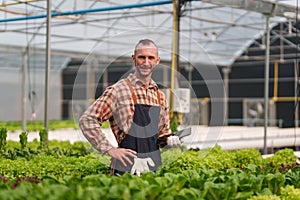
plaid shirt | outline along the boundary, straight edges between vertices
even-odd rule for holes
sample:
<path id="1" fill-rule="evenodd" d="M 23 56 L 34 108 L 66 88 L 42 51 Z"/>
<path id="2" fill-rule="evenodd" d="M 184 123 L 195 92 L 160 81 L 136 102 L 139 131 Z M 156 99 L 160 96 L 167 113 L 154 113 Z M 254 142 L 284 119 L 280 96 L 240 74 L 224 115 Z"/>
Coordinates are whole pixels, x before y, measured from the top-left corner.
<path id="1" fill-rule="evenodd" d="M 114 134 L 119 145 L 122 140 L 123 140 L 129 131 L 130 128 L 133 121 L 134 109 L 134 104 L 130 89 L 124 78 L 115 84 L 107 88 L 101 96 L 84 112 L 80 119 L 80 127 L 87 140 L 98 150 L 102 153 L 106 153 L 112 146 L 105 136 L 100 127 L 103 122 L 109 120 L 113 134 Z M 149 105 L 160 106 L 160 118 L 158 127 L 159 133 L 159 137 L 168 135 L 169 127 L 169 113 L 167 101 L 164 93 L 160 91 L 160 103 L 157 99 L 157 94 L 158 86 L 152 79 L 147 89 L 145 86 L 134 74 L 130 74 L 128 78 L 132 85 L 137 99 L 137 104 L 145 104 Z"/>

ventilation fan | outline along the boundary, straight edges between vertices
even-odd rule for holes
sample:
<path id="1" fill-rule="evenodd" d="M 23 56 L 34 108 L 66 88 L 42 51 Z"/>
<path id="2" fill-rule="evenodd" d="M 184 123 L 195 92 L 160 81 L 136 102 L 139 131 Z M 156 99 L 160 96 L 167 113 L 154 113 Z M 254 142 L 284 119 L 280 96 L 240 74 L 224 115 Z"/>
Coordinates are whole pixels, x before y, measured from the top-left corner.
<path id="1" fill-rule="evenodd" d="M 248 108 L 248 112 L 249 116 L 253 117 L 251 118 L 259 119 L 264 117 L 264 107 L 262 103 L 260 102 L 251 102 L 250 104 L 249 102 Z"/>
<path id="2" fill-rule="evenodd" d="M 262 126 L 264 123 L 264 101 L 261 99 L 245 99 L 243 102 L 243 117 L 244 125 L 251 126 Z"/>

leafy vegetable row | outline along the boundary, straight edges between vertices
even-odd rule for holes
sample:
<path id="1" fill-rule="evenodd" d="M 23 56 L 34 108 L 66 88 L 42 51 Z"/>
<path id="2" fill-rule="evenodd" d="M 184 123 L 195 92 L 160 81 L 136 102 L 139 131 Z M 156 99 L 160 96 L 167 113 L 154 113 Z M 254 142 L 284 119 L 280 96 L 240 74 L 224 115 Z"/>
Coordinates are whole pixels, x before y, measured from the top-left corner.
<path id="1" fill-rule="evenodd" d="M 175 160 L 169 161 L 159 173 L 167 172 L 178 173 L 183 170 L 201 168 L 214 169 L 218 170 L 225 169 L 239 168 L 242 169 L 250 164 L 253 164 L 257 166 L 265 173 L 276 173 L 285 171 L 290 169 L 298 165 L 296 162 L 297 158 L 294 153 L 292 149 L 285 148 L 278 151 L 272 156 L 265 159 L 263 159 L 260 153 L 257 149 L 251 148 L 232 151 L 228 151 L 222 150 L 220 146 L 209 149 L 205 149 L 200 151 L 195 150 L 184 151 L 180 154 L 177 152 L 173 152 L 177 155 L 181 155 Z M 166 160 L 172 160 L 171 155 L 169 159 L 162 158 Z M 169 150 L 172 151 L 177 151 L 175 150 Z"/>
<path id="2" fill-rule="evenodd" d="M 40 138 L 40 142 L 35 139 L 32 143 L 27 141 L 28 134 L 27 132 L 23 132 L 19 135 L 20 141 L 19 143 L 14 141 L 6 141 L 7 134 L 7 130 L 4 128 L 0 128 L 0 157 L 14 160 L 20 158 L 26 158 L 27 160 L 31 159 L 35 156 L 40 154 L 47 155 L 52 155 L 56 157 L 65 156 L 84 156 L 91 153 L 95 151 L 89 143 L 85 142 L 76 142 L 72 144 L 68 141 L 59 141 L 55 140 L 47 141 L 48 136 L 48 132 L 44 129 L 40 130 L 39 134 Z"/>
<path id="3" fill-rule="evenodd" d="M 127 199 L 147 200 L 164 199 L 225 199 L 255 199 L 254 196 L 273 197 L 288 199 L 295 199 L 299 193 L 298 184 L 294 185 L 300 177 L 300 168 L 294 168 L 286 173 L 266 174 L 260 174 L 260 169 L 254 165 L 249 165 L 242 170 L 237 168 L 225 170 L 206 169 L 200 168 L 196 169 L 184 170 L 177 174 L 171 173 L 157 174 L 149 172 L 144 174 L 140 177 L 128 174 L 119 177 L 115 176 L 108 176 L 103 174 L 89 175 L 81 178 L 77 176 L 66 176 L 62 179 L 58 179 L 53 177 L 44 177 L 42 182 L 38 183 L 24 182 L 19 183 L 18 187 L 14 189 L 10 189 L 8 183 L 0 185 L 0 199 L 25 199 L 29 197 L 32 199 L 63 199 Z"/>
<path id="4" fill-rule="evenodd" d="M 65 129 L 70 128 L 74 129 L 78 129 L 78 123 L 73 120 L 50 120 L 49 123 L 49 130 Z M 18 121 L 12 121 L 6 122 L 2 121 L 1 123 L 0 121 L 0 128 L 5 128 L 9 131 L 15 132 L 13 131 L 18 131 L 22 130 L 22 122 Z M 26 127 L 27 131 L 38 131 L 44 128 L 44 122 L 42 121 L 29 121 L 26 123 Z M 109 127 L 109 123 L 106 122 L 101 126 L 105 128 L 108 127 Z"/>
<path id="5" fill-rule="evenodd" d="M 108 165 L 109 162 L 108 157 L 102 158 L 101 163 L 98 157 L 89 155 L 90 156 L 78 157 L 67 157 L 63 156 L 59 158 L 56 158 L 52 156 L 43 155 L 39 155 L 30 160 L 21 159 L 13 160 L 5 159 L 0 157 L 0 174 L 8 179 L 13 179 L 23 177 L 31 177 L 35 176 L 41 179 L 47 176 L 52 176 L 57 179 L 61 179 L 65 176 L 74 176 L 83 177 L 89 175 L 102 173 L 105 174 L 109 174 L 109 170 Z"/>
<path id="6" fill-rule="evenodd" d="M 109 175 L 109 157 L 90 151 L 84 143 L 72 144 L 66 142 L 50 141 L 45 144 L 45 132 L 41 131 L 40 142 L 27 143 L 26 134 L 20 134 L 20 143 L 7 142 L 3 133 L 0 139 L 1 146 L 0 171 L 0 199 L 45 199 L 156 199 L 247 199 L 251 200 L 280 199 L 299 199 L 300 187 L 300 168 L 296 162 L 296 157 L 292 149 L 283 149 L 277 152 L 271 157 L 263 159 L 258 149 L 246 149 L 234 151 L 225 151 L 218 147 L 201 150 L 188 150 L 184 148 L 168 149 L 162 150 L 163 167 L 156 172 L 145 173 L 140 177 L 128 174 L 118 177 Z M 70 157 L 68 153 L 71 149 L 79 151 L 83 150 L 88 153 Z M 21 154 L 12 158 L 18 151 L 23 153 L 29 150 L 35 152 L 34 156 L 28 156 Z M 34 154 L 29 151 L 29 155 Z"/>

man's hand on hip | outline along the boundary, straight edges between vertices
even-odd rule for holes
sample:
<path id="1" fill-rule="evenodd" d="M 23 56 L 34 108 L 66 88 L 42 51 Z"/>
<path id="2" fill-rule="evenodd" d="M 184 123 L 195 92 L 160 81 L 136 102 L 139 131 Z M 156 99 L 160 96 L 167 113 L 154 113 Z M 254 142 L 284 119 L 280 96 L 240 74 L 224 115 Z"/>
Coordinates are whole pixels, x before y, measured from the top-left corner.
<path id="1" fill-rule="evenodd" d="M 132 158 L 136 158 L 137 156 L 136 157 L 137 152 L 133 150 L 124 148 L 111 148 L 111 149 L 107 151 L 108 155 L 111 157 L 116 159 L 120 161 L 125 168 L 127 165 L 127 164 L 131 165 L 133 164 L 131 160 L 130 161 L 130 157 Z"/>

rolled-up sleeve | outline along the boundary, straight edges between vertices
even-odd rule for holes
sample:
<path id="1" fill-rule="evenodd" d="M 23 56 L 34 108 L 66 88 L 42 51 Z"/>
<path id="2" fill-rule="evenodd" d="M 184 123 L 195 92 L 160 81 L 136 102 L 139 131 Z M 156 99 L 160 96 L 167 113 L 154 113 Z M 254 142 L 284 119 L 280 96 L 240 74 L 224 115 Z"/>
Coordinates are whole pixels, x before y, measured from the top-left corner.
<path id="1" fill-rule="evenodd" d="M 105 91 L 102 96 L 99 97 L 83 114 L 80 118 L 79 123 L 81 129 L 83 134 L 86 138 L 93 146 L 96 149 L 102 153 L 106 153 L 109 149 L 113 148 L 113 147 L 106 137 L 101 128 L 102 123 L 110 119 L 115 108 L 115 93 L 113 88 L 109 86 Z"/>

